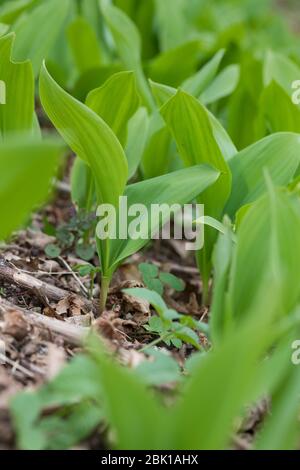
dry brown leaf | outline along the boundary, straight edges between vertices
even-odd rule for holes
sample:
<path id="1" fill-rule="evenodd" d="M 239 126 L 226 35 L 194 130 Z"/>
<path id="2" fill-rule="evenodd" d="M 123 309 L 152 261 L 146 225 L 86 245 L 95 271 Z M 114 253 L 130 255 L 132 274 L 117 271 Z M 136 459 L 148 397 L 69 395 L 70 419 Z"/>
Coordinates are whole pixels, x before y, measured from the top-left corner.
<path id="1" fill-rule="evenodd" d="M 17 310 L 7 311 L 4 315 L 4 322 L 2 330 L 3 334 L 9 335 L 16 339 L 17 341 L 21 341 L 27 336 L 31 329 L 30 325 L 27 321 L 25 315 L 21 312 Z"/>
<path id="2" fill-rule="evenodd" d="M 135 311 L 136 311 L 145 315 L 150 316 L 150 306 L 149 302 L 143 299 L 139 299 L 135 297 L 129 295 L 123 292 L 123 300 L 126 302 L 128 309 Z M 144 287 L 142 283 L 135 281 L 125 281 L 119 286 L 120 290 L 129 288 Z"/>
<path id="3" fill-rule="evenodd" d="M 54 307 L 56 312 L 59 316 L 63 315 L 70 316 L 78 316 L 82 314 L 82 313 L 86 313 L 84 310 L 84 303 L 82 299 L 81 299 L 77 296 L 73 294 L 71 294 L 57 303 L 58 304 Z"/>

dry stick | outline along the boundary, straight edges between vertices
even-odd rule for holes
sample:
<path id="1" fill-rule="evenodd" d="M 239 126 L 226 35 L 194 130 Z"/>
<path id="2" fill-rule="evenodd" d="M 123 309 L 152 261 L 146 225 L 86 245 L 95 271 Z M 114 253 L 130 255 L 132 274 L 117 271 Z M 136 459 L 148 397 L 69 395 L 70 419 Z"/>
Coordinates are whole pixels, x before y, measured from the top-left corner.
<path id="1" fill-rule="evenodd" d="M 13 371 L 16 370 L 18 370 L 28 377 L 33 378 L 34 378 L 34 374 L 32 373 L 17 362 L 15 361 L 13 361 L 4 355 L 5 354 L 0 353 L 0 358 L 1 362 L 5 364 L 6 363 L 10 365 L 13 369 Z"/>
<path id="2" fill-rule="evenodd" d="M 19 311 L 26 315 L 28 322 L 34 326 L 47 329 L 53 333 L 57 334 L 61 336 L 70 344 L 76 346 L 80 346 L 83 342 L 87 335 L 90 330 L 91 329 L 73 325 L 63 321 L 44 316 L 35 312 L 30 311 L 15 305 L 0 297 L 0 312 Z"/>
<path id="3" fill-rule="evenodd" d="M 86 311 L 94 311 L 97 309 L 97 305 L 91 301 L 83 297 L 76 294 L 57 287 L 40 280 L 21 271 L 17 269 L 14 269 L 7 265 L 5 261 L 0 259 L 0 279 L 13 283 L 17 284 L 22 287 L 27 289 L 39 292 L 49 299 L 57 302 L 66 298 L 71 295 L 73 295 L 80 299 Z"/>
<path id="4" fill-rule="evenodd" d="M 70 273 L 74 278 L 79 285 L 81 289 L 84 294 L 84 295 L 88 295 L 88 291 L 80 279 L 72 269 L 70 265 L 69 265 L 60 255 L 58 259 L 63 263 L 64 267 L 68 269 Z"/>

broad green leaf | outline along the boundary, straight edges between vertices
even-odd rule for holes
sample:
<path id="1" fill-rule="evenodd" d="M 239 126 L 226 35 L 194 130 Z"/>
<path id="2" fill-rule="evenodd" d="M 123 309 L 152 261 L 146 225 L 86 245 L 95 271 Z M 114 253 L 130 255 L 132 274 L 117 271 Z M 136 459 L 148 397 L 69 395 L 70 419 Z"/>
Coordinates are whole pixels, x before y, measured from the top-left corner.
<path id="1" fill-rule="evenodd" d="M 130 179 L 135 173 L 141 161 L 145 148 L 147 136 L 149 125 L 149 117 L 146 108 L 140 107 L 136 113 L 132 117 L 129 121 L 128 126 L 127 145 L 126 143 L 125 152 L 128 163 L 128 179 Z"/>
<path id="2" fill-rule="evenodd" d="M 153 94 L 157 105 L 159 107 L 163 106 L 166 102 L 176 94 L 176 89 L 170 86 L 162 84 L 163 83 L 158 83 L 150 79 L 149 80 L 149 81 L 151 88 Z"/>
<path id="3" fill-rule="evenodd" d="M 102 32 L 101 30 L 103 26 L 101 23 L 101 14 L 99 4 L 99 0 L 81 0 L 81 6 L 80 4 L 82 14 L 90 24 L 99 37 L 101 36 Z M 98 26 L 101 25 L 100 27 Z"/>
<path id="4" fill-rule="evenodd" d="M 208 110 L 207 110 L 210 121 L 212 128 L 214 137 L 216 141 L 225 160 L 228 161 L 232 157 L 238 152 L 236 148 L 229 135 L 218 119 Z"/>
<path id="5" fill-rule="evenodd" d="M 183 292 L 185 288 L 185 284 L 184 281 L 171 273 L 165 272 L 161 272 L 159 276 L 159 278 L 162 282 L 178 292 Z"/>
<path id="6" fill-rule="evenodd" d="M 231 177 L 229 169 L 222 155 L 214 137 L 212 128 L 205 108 L 193 97 L 179 90 L 176 95 L 165 104 L 161 109 L 161 113 L 172 133 L 177 144 L 179 152 L 186 166 L 190 166 L 201 163 L 206 163 L 221 171 L 221 175 L 217 182 L 202 195 L 201 199 L 205 205 L 206 210 L 206 214 L 218 218 L 229 196 L 231 185 Z"/>
<path id="7" fill-rule="evenodd" d="M 215 56 L 194 75 L 183 82 L 180 86 L 182 90 L 198 98 L 203 91 L 210 86 L 217 73 L 219 66 L 224 55 L 225 50 L 220 50 Z M 161 106 L 172 97 L 176 93 L 176 89 L 172 87 L 160 83 L 156 83 L 154 80 L 149 80 L 151 85 L 152 91 L 159 106 Z"/>
<path id="8" fill-rule="evenodd" d="M 197 99 L 179 90 L 178 93 L 165 104 L 161 109 L 161 113 L 173 135 L 177 145 L 179 153 L 186 166 L 194 165 L 197 163 L 205 163 L 209 164 L 220 171 L 221 175 L 214 185 L 210 186 L 198 199 L 205 207 L 205 214 L 218 219 L 221 217 L 225 205 L 230 194 L 231 186 L 231 174 L 228 166 L 222 154 L 214 136 L 213 129 L 205 108 L 201 104 Z M 202 250 L 198 253 L 198 257 L 204 284 L 204 301 L 206 299 L 211 267 L 211 254 L 216 235 L 213 229 L 209 228 L 205 228 L 205 244 Z"/>
<path id="9" fill-rule="evenodd" d="M 232 141 L 230 137 L 218 119 L 207 109 L 206 109 L 212 128 L 214 137 L 217 142 L 223 156 L 226 161 L 238 152 Z M 151 89 L 159 107 L 163 105 L 171 98 L 177 93 L 176 89 L 165 85 L 154 82 L 150 80 Z"/>
<path id="10" fill-rule="evenodd" d="M 158 386 L 170 383 L 174 383 L 180 381 L 180 369 L 178 364 L 171 354 L 165 350 L 165 349 L 161 351 L 155 348 L 151 349 L 149 348 L 148 350 L 151 360 L 141 362 L 135 370 L 138 375 L 142 378 L 145 383 L 151 386 Z"/>
<path id="11" fill-rule="evenodd" d="M 67 30 L 67 34 L 73 57 L 75 63 L 79 72 L 82 73 L 88 70 L 101 66 L 102 62 L 102 53 L 96 33 L 87 20 L 82 16 L 78 16 L 70 23 Z"/>
<path id="12" fill-rule="evenodd" d="M 103 389 L 103 405 L 109 422 L 116 434 L 117 439 L 116 446 L 118 449 L 129 450 L 150 448 L 153 449 L 158 449 L 164 446 L 164 431 L 167 424 L 167 413 L 159 403 L 146 388 L 141 378 L 136 374 L 121 367 L 114 362 L 107 360 L 102 354 L 98 354 L 97 360 L 101 382 Z"/>
<path id="13" fill-rule="evenodd" d="M 296 171 L 299 164 L 300 136 L 292 133 L 277 133 L 261 140 L 241 151 L 228 161 L 233 176 L 232 187 L 232 192 L 225 210 L 229 215 L 233 217 L 239 208 L 258 199 L 266 190 L 264 175 L 264 169 L 268 169 L 270 176 L 276 185 L 287 185 L 292 179 Z"/>
<path id="14" fill-rule="evenodd" d="M 259 113 L 259 101 L 260 95 L 263 90 L 262 67 L 261 62 L 250 55 L 249 58 L 246 54 L 246 58 L 241 61 L 240 80 L 236 89 L 230 98 L 227 111 L 228 119 L 228 131 L 234 143 L 238 149 L 242 149 L 250 145 L 256 140 L 257 134 L 257 117 Z M 247 116 L 247 119 L 241 119 L 241 116 Z"/>
<path id="15" fill-rule="evenodd" d="M 41 142 L 28 140 L 19 136 L 13 141 L 9 141 L 0 145 L 0 172 L 1 178 L 0 201 L 0 214 L 1 218 L 0 233 L 0 239 L 5 239 L 26 220 L 32 210 L 46 199 L 49 190 L 51 179 L 54 175 L 57 167 L 59 155 L 62 153 L 62 145 L 54 141 L 47 141 Z"/>
<path id="16" fill-rule="evenodd" d="M 141 214 L 140 238 L 136 240 L 130 238 L 126 240 L 119 239 L 111 240 L 111 256 L 110 265 L 115 267 L 125 258 L 142 248 L 152 236 L 156 234 L 161 226 L 169 220 L 170 216 L 170 206 L 173 204 L 185 204 L 191 201 L 204 191 L 217 180 L 219 176 L 219 172 L 205 165 L 198 165 L 186 169 L 177 171 L 170 174 L 158 177 L 134 184 L 130 185 L 126 188 L 125 194 L 129 208 L 134 204 L 143 204 L 149 213 L 151 213 L 151 207 L 155 204 L 161 205 L 161 217 L 152 217 L 151 223 L 145 223 L 147 219 Z M 127 222 L 129 227 L 132 218 L 130 216 Z"/>
<path id="17" fill-rule="evenodd" d="M 300 376 L 296 366 L 288 364 L 289 373 L 286 374 L 280 385 L 272 397 L 272 414 L 268 416 L 266 421 L 262 430 L 258 435 L 255 446 L 257 450 L 294 450 L 297 446 L 300 432 L 298 418 L 300 406 L 299 394 L 300 380 Z"/>
<path id="18" fill-rule="evenodd" d="M 172 448 L 177 450 L 182 449 L 219 450 L 227 448 L 230 444 L 230 435 L 233 430 L 234 421 L 247 401 L 251 399 L 255 385 L 260 357 L 268 344 L 268 331 L 267 324 L 262 322 L 254 322 L 228 336 L 215 350 L 201 358 L 198 365 L 193 367 L 192 376 L 185 389 L 173 413 L 169 437 Z M 253 338 L 255 338 L 255 347 L 253 347 Z"/>
<path id="19" fill-rule="evenodd" d="M 35 75 L 37 75 L 41 66 L 42 62 L 52 48 L 61 29 L 66 19 L 70 6 L 70 0 L 53 0 L 44 2 L 38 6 L 24 19 L 18 23 L 14 29 L 16 35 L 16 39 L 13 53 L 13 57 L 17 60 L 21 60 L 30 59 L 32 63 Z"/>
<path id="20" fill-rule="evenodd" d="M 75 99 L 63 90 L 52 78 L 49 74 L 45 66 L 43 66 L 40 78 L 40 95 L 43 106 L 45 110 L 55 126 L 72 150 L 90 166 L 92 171 L 95 182 L 98 204 L 107 203 L 117 206 L 119 196 L 123 193 L 127 179 L 127 163 L 125 155 L 120 143 L 114 134 L 104 121 L 95 113 L 86 106 Z"/>
<path id="21" fill-rule="evenodd" d="M 161 50 L 166 50 L 174 48 L 185 42 L 191 32 L 185 14 L 185 0 L 163 0 L 165 1 L 155 0 L 156 14 L 157 15 L 158 31 L 160 42 Z"/>
<path id="22" fill-rule="evenodd" d="M 100 3 L 101 11 L 114 39 L 117 50 L 121 59 L 129 69 L 135 69 L 136 66 L 140 64 L 141 58 L 141 43 L 139 31 L 131 19 L 120 9 L 106 1 L 102 0 Z"/>
<path id="23" fill-rule="evenodd" d="M 169 168 L 172 155 L 172 151 L 171 147 L 172 139 L 171 135 L 162 118 L 158 111 L 150 116 L 147 140 L 142 159 L 142 166 L 144 177 L 147 179 L 162 175 L 167 173 Z"/>
<path id="24" fill-rule="evenodd" d="M 32 130 L 34 122 L 34 79 L 31 65 L 29 61 L 21 63 L 16 63 L 11 60 L 11 52 L 15 37 L 13 33 L 0 38 L 0 77 L 4 84 L 2 88 L 5 98 L 5 104 L 0 104 L 0 127 L 3 140 L 8 136 L 8 134 L 13 132 L 24 133 Z"/>
<path id="25" fill-rule="evenodd" d="M 99 369 L 96 363 L 89 356 L 78 355 L 59 373 L 57 377 L 34 392 L 21 392 L 14 397 L 11 404 L 11 411 L 17 435 L 18 447 L 24 450 L 51 449 L 67 449 L 89 435 L 93 431 L 103 418 L 103 411 L 99 404 L 101 397 L 102 390 L 98 375 Z M 43 409 L 58 409 L 57 414 L 43 416 Z M 63 419 L 59 419 L 62 408 L 68 410 Z"/>
<path id="26" fill-rule="evenodd" d="M 9 2 L 5 1 L 1 6 L 0 11 L 0 21 L 4 23 L 10 24 L 17 19 L 17 17 L 36 3 L 36 0 L 10 0 Z"/>
<path id="27" fill-rule="evenodd" d="M 283 190 L 274 189 L 269 182 L 269 188 L 267 194 L 250 207 L 241 222 L 238 232 L 237 244 L 233 261 L 230 278 L 230 304 L 234 316 L 239 318 L 252 310 L 264 315 L 269 315 L 271 311 L 275 315 L 288 314 L 299 300 L 300 290 L 298 280 L 300 272 L 300 217 L 294 203 Z"/>
<path id="28" fill-rule="evenodd" d="M 191 40 L 173 49 L 167 51 L 157 56 L 152 60 L 147 69 L 149 77 L 154 81 L 175 87 L 180 86 L 182 82 L 195 73 L 199 60 L 200 53 L 202 48 L 199 40 Z"/>
<path id="29" fill-rule="evenodd" d="M 195 348 L 199 350 L 200 349 L 201 349 L 199 342 L 199 338 L 196 332 L 191 329 L 192 328 L 179 326 L 175 334 L 177 339 L 188 344 L 191 344 Z M 180 343 L 179 348 L 182 347 Z"/>
<path id="30" fill-rule="evenodd" d="M 268 51 L 265 58 L 263 74 L 264 81 L 264 85 L 267 86 L 274 80 L 284 89 L 289 96 L 293 95 L 292 94 L 292 84 L 294 81 L 299 79 L 300 73 L 300 67 L 293 62 L 287 57 L 281 54 L 272 51 Z"/>
<path id="31" fill-rule="evenodd" d="M 226 50 L 222 49 L 216 53 L 211 60 L 210 60 L 193 76 L 187 79 L 182 83 L 181 88 L 188 93 L 196 97 L 198 97 L 203 93 L 206 88 L 210 86 L 216 75 L 220 66 L 222 60 L 224 56 L 225 51 Z"/>
<path id="32" fill-rule="evenodd" d="M 262 121 L 258 124 L 262 126 L 259 130 L 262 137 L 266 134 L 266 132 L 272 133 L 284 131 L 293 132 L 300 132 L 300 108 L 293 103 L 290 96 L 286 92 L 277 82 L 273 81 L 264 89 L 261 97 L 260 108 L 260 114 L 259 119 Z"/>
<path id="33" fill-rule="evenodd" d="M 210 315 L 210 329 L 213 342 L 215 344 L 220 342 L 224 328 L 224 325 L 227 320 L 227 305 L 226 298 L 229 273 L 234 249 L 233 242 L 233 234 L 231 229 L 229 220 L 225 220 L 225 233 L 220 234 L 216 243 L 213 254 L 214 282 L 212 303 Z"/>
<path id="34" fill-rule="evenodd" d="M 127 134 L 127 125 L 129 120 L 137 110 L 139 103 L 139 97 L 137 92 L 135 76 L 133 72 L 121 72 L 114 75 L 107 80 L 104 85 L 90 92 L 85 103 L 106 122 L 116 135 L 123 146 L 126 142 Z"/>
<path id="35" fill-rule="evenodd" d="M 88 70 L 84 72 L 76 79 L 73 87 L 72 94 L 78 99 L 84 103 L 89 92 L 103 85 L 110 76 L 123 70 L 122 64 L 118 63 L 114 63 L 112 64 L 106 64 L 96 68 Z"/>
<path id="36" fill-rule="evenodd" d="M 146 79 L 142 68 L 141 59 L 141 39 L 137 27 L 127 15 L 120 9 L 102 0 L 101 5 L 102 12 L 106 22 L 114 39 L 118 54 L 126 69 L 133 70 L 136 72 L 137 84 L 145 105 L 150 109 L 154 109 L 153 99 Z"/>
<path id="37" fill-rule="evenodd" d="M 0 37 L 1 37 L 8 33 L 9 29 L 9 25 L 2 23 L 0 23 Z"/>
<path id="38" fill-rule="evenodd" d="M 207 105 L 215 102 L 231 94 L 235 89 L 239 81 L 239 74 L 240 70 L 238 65 L 231 65 L 222 70 L 222 71 L 205 90 L 200 96 L 200 100 L 203 104 Z"/>
<path id="39" fill-rule="evenodd" d="M 96 198 L 95 195 L 95 190 L 92 173 L 89 165 L 84 162 L 81 158 L 77 157 L 74 162 L 72 169 L 71 176 L 71 194 L 73 203 L 77 205 L 79 208 L 84 209 L 88 212 L 91 211 Z"/>

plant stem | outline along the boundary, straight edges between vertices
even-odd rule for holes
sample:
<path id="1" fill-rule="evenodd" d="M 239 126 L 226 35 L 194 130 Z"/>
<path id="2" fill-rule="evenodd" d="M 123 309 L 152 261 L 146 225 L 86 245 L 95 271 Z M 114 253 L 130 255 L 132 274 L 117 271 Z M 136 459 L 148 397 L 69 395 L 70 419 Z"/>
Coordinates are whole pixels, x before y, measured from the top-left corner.
<path id="1" fill-rule="evenodd" d="M 172 335 L 170 333 L 166 333 L 166 334 L 160 336 L 156 339 L 154 340 L 150 343 L 145 346 L 141 349 L 140 348 L 139 352 L 143 352 L 148 349 L 165 340 Z"/>
<path id="2" fill-rule="evenodd" d="M 102 276 L 101 278 L 100 297 L 100 315 L 105 310 L 108 293 L 111 278 L 106 276 Z"/>

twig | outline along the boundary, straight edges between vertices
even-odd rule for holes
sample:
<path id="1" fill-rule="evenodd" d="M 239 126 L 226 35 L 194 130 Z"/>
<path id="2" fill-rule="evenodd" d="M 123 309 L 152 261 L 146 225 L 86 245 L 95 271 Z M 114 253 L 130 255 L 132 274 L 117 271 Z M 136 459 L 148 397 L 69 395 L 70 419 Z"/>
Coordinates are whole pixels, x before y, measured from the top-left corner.
<path id="1" fill-rule="evenodd" d="M 60 256 L 58 258 L 68 270 L 71 275 L 72 275 L 79 285 L 81 289 L 84 294 L 84 295 L 88 296 L 89 292 L 88 291 L 80 279 L 72 269 L 70 265 Z"/>
<path id="2" fill-rule="evenodd" d="M 14 373 L 14 370 L 18 370 L 24 374 L 25 375 L 31 378 L 34 378 L 34 374 L 19 364 L 18 362 L 14 361 L 13 361 L 4 355 L 5 354 L 0 353 L 0 359 L 1 363 L 6 363 L 11 366 L 13 370 L 12 372 Z"/>
<path id="3" fill-rule="evenodd" d="M 72 345 L 81 346 L 90 329 L 88 328 L 73 325 L 63 321 L 44 316 L 38 313 L 30 311 L 15 305 L 0 297 L 0 311 L 4 312 L 9 311 L 19 311 L 26 315 L 28 322 L 34 326 L 47 329 L 54 333 L 59 335 L 63 337 L 66 341 Z"/>
<path id="4" fill-rule="evenodd" d="M 54 301 L 59 301 L 64 299 L 71 295 L 73 295 L 77 297 L 81 300 L 85 310 L 88 312 L 97 310 L 97 304 L 87 299 L 72 292 L 67 291 L 47 283 L 25 273 L 17 269 L 14 269 L 8 266 L 4 259 L 0 259 L 0 279 L 2 279 L 18 285 L 22 287 L 36 292 L 38 291 L 47 298 Z"/>

